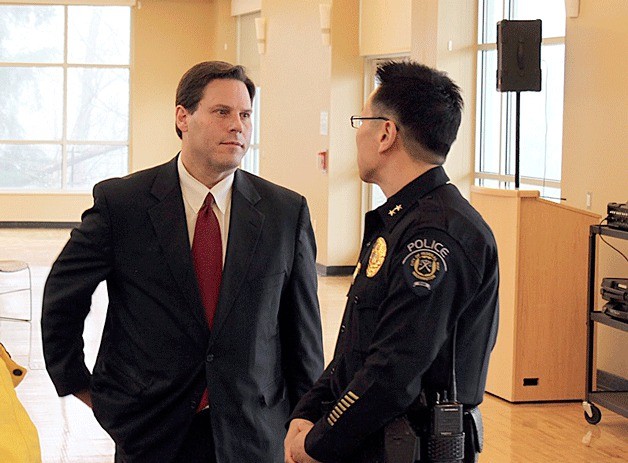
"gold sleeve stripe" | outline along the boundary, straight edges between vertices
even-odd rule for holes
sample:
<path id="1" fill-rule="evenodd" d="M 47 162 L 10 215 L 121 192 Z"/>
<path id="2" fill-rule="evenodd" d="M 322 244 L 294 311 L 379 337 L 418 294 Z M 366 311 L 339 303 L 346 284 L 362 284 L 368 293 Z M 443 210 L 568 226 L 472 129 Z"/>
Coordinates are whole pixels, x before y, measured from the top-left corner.
<path id="1" fill-rule="evenodd" d="M 331 412 L 327 417 L 327 421 L 332 427 L 338 420 L 359 398 L 356 394 L 349 390 L 345 396 L 338 401 Z"/>

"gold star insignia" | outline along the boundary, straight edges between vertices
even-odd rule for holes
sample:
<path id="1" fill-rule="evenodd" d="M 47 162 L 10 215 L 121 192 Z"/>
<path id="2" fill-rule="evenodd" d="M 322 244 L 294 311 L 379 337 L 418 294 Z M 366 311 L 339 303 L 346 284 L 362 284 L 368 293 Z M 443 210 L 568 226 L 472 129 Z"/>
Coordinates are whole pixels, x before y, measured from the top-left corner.
<path id="1" fill-rule="evenodd" d="M 388 214 L 392 217 L 393 216 L 402 209 L 402 205 L 398 204 L 393 209 L 389 210 Z"/>

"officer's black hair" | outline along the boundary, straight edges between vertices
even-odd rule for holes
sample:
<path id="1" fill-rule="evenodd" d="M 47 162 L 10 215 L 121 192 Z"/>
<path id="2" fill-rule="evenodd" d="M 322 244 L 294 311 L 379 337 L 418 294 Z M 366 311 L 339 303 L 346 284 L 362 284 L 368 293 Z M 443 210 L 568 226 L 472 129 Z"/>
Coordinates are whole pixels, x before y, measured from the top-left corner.
<path id="1" fill-rule="evenodd" d="M 378 66 L 376 78 L 380 85 L 373 97 L 372 104 L 392 114 L 387 115 L 396 122 L 402 135 L 402 139 L 410 153 L 429 163 L 439 165 L 443 164 L 452 144 L 456 138 L 461 121 L 463 102 L 459 88 L 445 73 L 415 62 L 405 61 L 403 62 L 387 62 Z M 417 143 L 424 148 L 419 155 L 412 145 Z"/>

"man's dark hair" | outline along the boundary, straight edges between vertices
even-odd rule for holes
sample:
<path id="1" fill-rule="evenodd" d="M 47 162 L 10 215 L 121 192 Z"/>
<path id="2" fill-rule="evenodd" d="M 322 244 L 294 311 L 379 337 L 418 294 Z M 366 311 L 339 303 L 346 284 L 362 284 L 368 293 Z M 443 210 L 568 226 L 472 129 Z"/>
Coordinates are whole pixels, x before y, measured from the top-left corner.
<path id="1" fill-rule="evenodd" d="M 463 103 L 459 87 L 444 73 L 415 62 L 388 62 L 379 66 L 376 72 L 376 78 L 380 85 L 373 96 L 372 105 L 378 108 L 397 123 L 405 146 L 412 156 L 432 164 L 443 164 L 452 144 L 455 140 L 460 123 Z M 419 144 L 423 149 L 417 149 Z M 426 156 L 425 150 L 429 151 Z"/>
<path id="2" fill-rule="evenodd" d="M 216 79 L 234 79 L 243 82 L 246 86 L 252 102 L 255 95 L 255 86 L 251 79 L 247 76 L 244 67 L 220 61 L 207 61 L 195 65 L 184 74 L 179 83 L 177 88 L 175 106 L 181 105 L 191 113 L 195 112 L 202 97 L 205 87 L 212 81 Z M 182 139 L 182 133 L 175 123 L 176 134 Z"/>

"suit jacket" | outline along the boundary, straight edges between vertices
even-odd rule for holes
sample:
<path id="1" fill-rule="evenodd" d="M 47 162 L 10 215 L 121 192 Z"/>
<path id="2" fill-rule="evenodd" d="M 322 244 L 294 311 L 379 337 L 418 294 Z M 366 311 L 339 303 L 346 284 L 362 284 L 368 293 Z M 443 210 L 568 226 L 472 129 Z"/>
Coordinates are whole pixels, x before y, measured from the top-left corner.
<path id="1" fill-rule="evenodd" d="M 315 267 L 315 243 L 306 201 L 302 196 L 237 169 L 233 186 L 229 236 L 219 300 L 211 333 L 207 325 L 193 267 L 176 158 L 165 164 L 124 177 L 103 181 L 94 187 L 94 206 L 88 209 L 52 268 L 44 290 L 42 333 L 46 366 L 59 395 L 67 395 L 86 388 L 91 389 L 94 415 L 129 462 L 166 462 L 174 459 L 207 384 L 210 396 L 212 428 L 218 462 L 283 462 L 284 426 L 291 410 L 322 372 L 323 362 L 321 331 Z M 82 332 L 96 286 L 106 280 L 109 301 L 103 335 L 92 375 L 84 363 Z"/>

